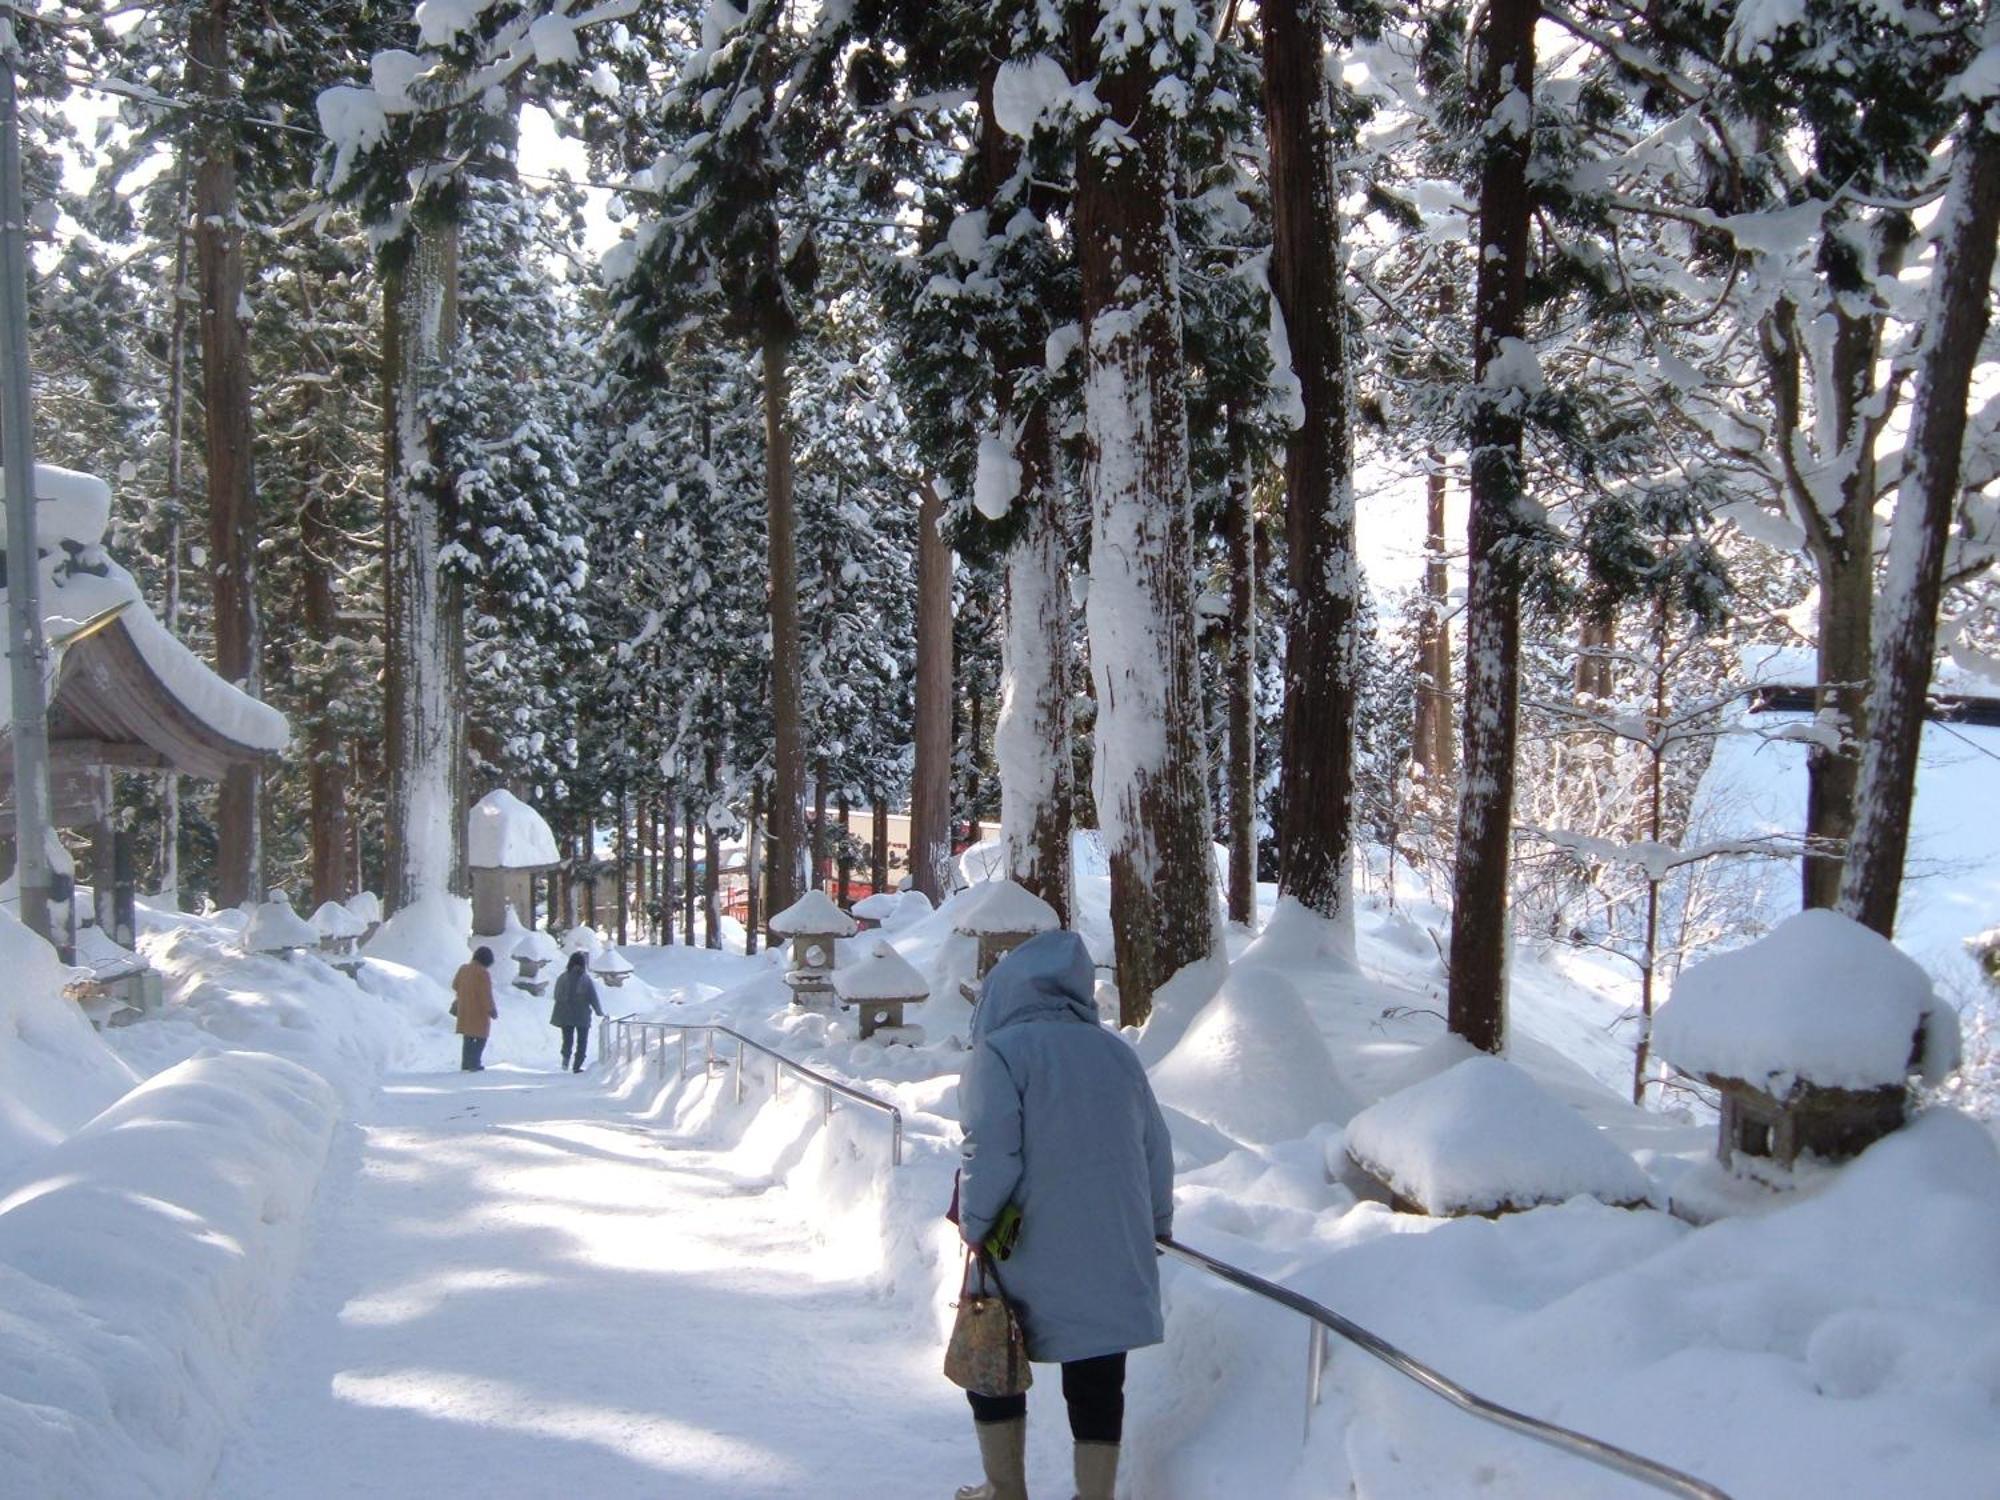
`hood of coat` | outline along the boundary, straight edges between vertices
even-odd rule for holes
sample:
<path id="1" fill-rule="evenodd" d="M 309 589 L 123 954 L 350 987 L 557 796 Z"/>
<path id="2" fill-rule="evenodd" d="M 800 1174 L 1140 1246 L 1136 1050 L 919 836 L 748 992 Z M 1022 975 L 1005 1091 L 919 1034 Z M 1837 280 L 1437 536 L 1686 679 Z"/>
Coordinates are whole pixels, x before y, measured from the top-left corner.
<path id="1" fill-rule="evenodd" d="M 1094 1026 L 1100 1024 L 1094 996 L 1095 968 L 1082 938 L 1070 931 L 1051 931 L 1031 937 L 999 962 L 984 981 L 980 1001 L 973 1018 L 971 1039 L 975 1044 L 992 1033 L 1017 1023 L 1044 1020 L 1077 1020 Z"/>

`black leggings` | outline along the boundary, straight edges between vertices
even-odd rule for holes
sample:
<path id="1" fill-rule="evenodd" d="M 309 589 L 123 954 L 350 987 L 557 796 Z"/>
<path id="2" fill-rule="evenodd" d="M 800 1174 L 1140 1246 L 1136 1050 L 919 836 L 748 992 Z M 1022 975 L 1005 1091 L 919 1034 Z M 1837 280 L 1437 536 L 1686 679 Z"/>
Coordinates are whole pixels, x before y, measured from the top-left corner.
<path id="1" fill-rule="evenodd" d="M 1062 1364 L 1062 1386 L 1073 1437 L 1076 1442 L 1117 1443 L 1121 1441 L 1126 1353 L 1122 1352 Z M 1024 1418 L 1026 1413 L 1026 1394 L 997 1397 L 966 1393 L 976 1422 L 992 1423 Z"/>
<path id="2" fill-rule="evenodd" d="M 590 1031 L 590 1027 L 587 1023 L 580 1026 L 562 1025 L 560 1029 L 562 1036 L 561 1056 L 564 1065 L 569 1066 L 574 1060 L 574 1066 L 580 1070 L 585 1064 Z"/>

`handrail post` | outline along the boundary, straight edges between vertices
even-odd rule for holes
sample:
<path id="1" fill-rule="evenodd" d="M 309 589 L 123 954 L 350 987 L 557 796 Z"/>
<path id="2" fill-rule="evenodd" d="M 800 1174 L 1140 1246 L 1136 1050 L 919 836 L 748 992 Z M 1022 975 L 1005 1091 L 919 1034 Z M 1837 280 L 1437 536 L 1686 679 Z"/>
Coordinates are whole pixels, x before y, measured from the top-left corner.
<path id="1" fill-rule="evenodd" d="M 1315 1320 L 1308 1320 L 1309 1329 L 1305 1421 L 1305 1435 L 1309 1439 L 1312 1413 L 1320 1403 L 1322 1393 L 1323 1373 L 1326 1356 L 1326 1327 Z"/>
<path id="2" fill-rule="evenodd" d="M 704 1028 L 705 1048 L 704 1073 L 705 1077 L 712 1075 L 715 1063 L 715 1033 L 713 1027 Z"/>
<path id="3" fill-rule="evenodd" d="M 830 1125 L 834 1109 L 834 1094 L 831 1086 L 823 1086 L 823 1123 Z"/>
<path id="4" fill-rule="evenodd" d="M 735 1058 L 733 1084 L 733 1102 L 739 1105 L 742 1101 L 746 1046 L 739 1038 Z"/>

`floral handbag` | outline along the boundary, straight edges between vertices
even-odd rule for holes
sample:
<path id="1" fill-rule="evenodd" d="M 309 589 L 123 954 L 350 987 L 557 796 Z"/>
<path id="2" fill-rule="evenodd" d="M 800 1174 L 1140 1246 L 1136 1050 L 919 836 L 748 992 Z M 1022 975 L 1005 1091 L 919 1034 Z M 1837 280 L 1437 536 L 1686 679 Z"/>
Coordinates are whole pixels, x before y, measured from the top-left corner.
<path id="1" fill-rule="evenodd" d="M 1033 1381 L 1020 1324 L 993 1276 L 986 1253 L 968 1250 L 956 1315 L 944 1358 L 944 1375 L 955 1384 L 975 1394 L 999 1397 L 1025 1393 Z"/>

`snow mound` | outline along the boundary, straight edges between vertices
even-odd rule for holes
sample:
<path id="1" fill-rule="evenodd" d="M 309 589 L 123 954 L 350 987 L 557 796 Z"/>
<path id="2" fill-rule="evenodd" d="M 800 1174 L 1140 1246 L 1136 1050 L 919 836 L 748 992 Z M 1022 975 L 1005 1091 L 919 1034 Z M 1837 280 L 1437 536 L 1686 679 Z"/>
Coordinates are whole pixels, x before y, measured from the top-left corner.
<path id="1" fill-rule="evenodd" d="M 1330 967 L 1343 972 L 1358 972 L 1354 933 L 1351 920 L 1346 927 L 1311 910 L 1293 897 L 1280 896 L 1265 928 L 1244 951 L 1240 961 L 1290 966 Z"/>
<path id="2" fill-rule="evenodd" d="M 629 975 L 633 973 L 633 966 L 629 959 L 614 945 L 607 945 L 602 953 L 591 962 L 590 967 L 593 972 L 602 975 Z"/>
<path id="3" fill-rule="evenodd" d="M 367 931 L 368 923 L 339 902 L 329 900 L 316 909 L 309 921 L 316 931 L 323 937 L 331 939 L 358 938 Z"/>
<path id="4" fill-rule="evenodd" d="M 1879 935 L 1838 913 L 1816 909 L 1796 913 L 1753 944 L 1700 961 L 1685 971 L 1653 1023 L 1656 1050 L 1688 1074 L 1744 1080 L 1783 1097 L 1798 1083 L 1861 1090 L 1901 1085 L 1915 1072 L 1934 1084 L 1958 1067 L 1961 1045 L 1956 1015 L 1936 999 L 1929 977 L 1917 963 Z"/>
<path id="5" fill-rule="evenodd" d="M 1484 1055 L 1464 1060 L 1437 1076 L 1386 1098 L 1353 1117 L 1347 1128 L 1346 1149 L 1359 1166 L 1431 1215 L 1452 1216 L 1524 1209 L 1586 1194 L 1616 1206 L 1643 1203 L 1648 1197 L 1648 1181 L 1638 1165 L 1572 1108 L 1549 1096 L 1515 1063 Z"/>
<path id="6" fill-rule="evenodd" d="M 604 940 L 596 930 L 585 924 L 578 924 L 564 937 L 563 946 L 565 952 L 583 952 L 589 955 L 595 955 L 604 945 Z"/>
<path id="7" fill-rule="evenodd" d="M 287 898 L 281 892 L 273 892 L 270 898 L 255 907 L 240 937 L 241 947 L 250 952 L 272 952 L 295 948 L 309 948 L 318 944 L 320 933 L 315 926 L 297 915 Z"/>
<path id="8" fill-rule="evenodd" d="M 1160 1101 L 1241 1141 L 1262 1144 L 1301 1138 L 1319 1124 L 1345 1122 L 1359 1108 L 1297 990 L 1287 979 L 1267 969 L 1237 966 L 1166 1057 L 1150 1071 Z"/>
<path id="9" fill-rule="evenodd" d="M 853 904 L 849 911 L 855 917 L 880 923 L 885 921 L 900 909 L 902 892 L 878 891 Z"/>
<path id="10" fill-rule="evenodd" d="M 560 863 L 556 841 L 550 827 L 540 814 L 503 788 L 490 792 L 475 805 L 469 815 L 467 851 L 469 865 L 476 868 L 515 869 L 543 869 Z"/>
<path id="11" fill-rule="evenodd" d="M 11 1183 L 20 1167 L 50 1148 L 137 1083 L 137 1076 L 106 1047 L 79 1008 L 61 994 L 70 973 L 49 944 L 32 934 L 13 914 L 0 908 L 0 969 L 8 977 L 0 987 L 0 1184 Z"/>
<path id="12" fill-rule="evenodd" d="M 406 906 L 387 919 L 364 947 L 366 956 L 400 964 L 446 985 L 466 959 L 471 926 L 470 903 L 466 899 L 436 892 Z"/>
<path id="13" fill-rule="evenodd" d="M 544 963 L 558 962 L 564 958 L 564 951 L 549 934 L 539 929 L 525 931 L 510 950 L 511 956 L 517 960 L 540 961 Z"/>
<path id="14" fill-rule="evenodd" d="M 37 1172 L 0 1203 L 0 1459 L 10 1493 L 43 1496 L 181 1496 L 204 1489 L 262 1339 L 291 1275 L 336 1118 L 335 1093 L 310 1071 L 274 1056 L 227 1052 L 189 1060 L 134 1089 L 42 1158 Z"/>
<path id="15" fill-rule="evenodd" d="M 879 919 L 884 930 L 901 930 L 920 922 L 933 913 L 935 908 L 928 895 L 916 889 L 894 893 L 895 908 L 887 915 Z"/>
<path id="16" fill-rule="evenodd" d="M 844 1001 L 859 1002 L 899 999 L 928 999 L 929 986 L 922 973 L 904 958 L 887 941 L 877 941 L 869 954 L 856 964 L 836 969 L 832 979 L 835 990 Z"/>
<path id="17" fill-rule="evenodd" d="M 383 916 L 383 908 L 379 897 L 372 891 L 363 890 L 358 892 L 345 903 L 346 909 L 365 924 L 372 925 L 380 923 Z"/>
<path id="18" fill-rule="evenodd" d="M 770 919 L 767 929 L 775 935 L 828 934 L 844 937 L 853 935 L 858 928 L 854 919 L 839 908 L 823 890 L 815 889 L 809 891 L 790 906 Z"/>
<path id="19" fill-rule="evenodd" d="M 955 920 L 956 931 L 968 934 L 1038 933 L 1057 929 L 1062 924 L 1054 908 L 1011 879 L 1002 878 L 990 881 L 977 888 L 960 904 Z"/>

